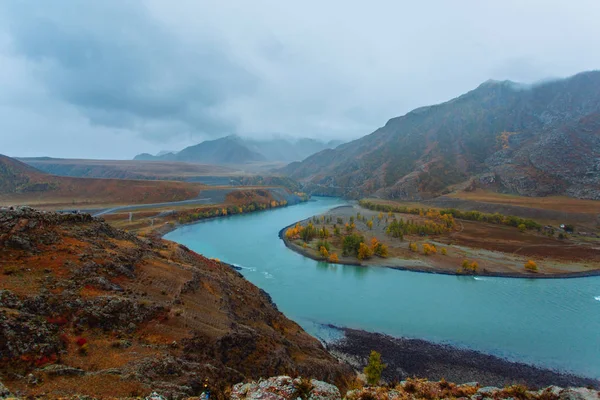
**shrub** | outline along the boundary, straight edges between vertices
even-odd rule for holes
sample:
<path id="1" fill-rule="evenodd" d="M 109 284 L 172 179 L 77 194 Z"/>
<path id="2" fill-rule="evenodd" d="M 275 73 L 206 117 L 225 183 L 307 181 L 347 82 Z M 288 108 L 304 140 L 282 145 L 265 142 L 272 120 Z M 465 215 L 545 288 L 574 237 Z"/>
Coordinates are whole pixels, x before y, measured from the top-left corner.
<path id="1" fill-rule="evenodd" d="M 518 228 L 520 232 L 525 232 L 526 230 L 527 229 L 525 224 L 522 224 L 518 225 Z"/>
<path id="2" fill-rule="evenodd" d="M 322 257 L 327 258 L 329 257 L 329 253 L 327 249 L 323 246 L 322 245 L 319 249 L 319 253 L 320 253 Z"/>
<path id="3" fill-rule="evenodd" d="M 537 264 L 532 260 L 528 260 L 525 264 L 524 266 L 526 270 L 533 272 L 537 272 L 538 270 Z"/>
<path id="4" fill-rule="evenodd" d="M 320 251 L 322 246 L 323 247 L 329 252 L 331 250 L 331 246 L 329 242 L 326 240 L 318 240 L 315 248 L 319 251 Z"/>
<path id="5" fill-rule="evenodd" d="M 565 232 L 567 232 L 571 233 L 575 231 L 575 229 L 574 225 L 570 224 L 566 224 L 564 227 Z"/>
<path id="6" fill-rule="evenodd" d="M 329 262 L 334 263 L 340 262 L 339 261 L 339 259 L 337 253 L 332 253 L 329 257 Z"/>
<path id="7" fill-rule="evenodd" d="M 308 399 L 313 388 L 313 385 L 310 379 L 306 378 L 301 378 L 294 383 L 295 392 L 293 398 L 300 398 L 304 400 Z"/>
<path id="8" fill-rule="evenodd" d="M 418 251 L 418 247 L 416 243 L 410 243 L 409 245 L 409 249 L 413 252 L 417 252 Z"/>
<path id="9" fill-rule="evenodd" d="M 424 243 L 422 247 L 423 247 L 423 254 L 425 255 L 436 254 L 437 252 L 435 246 L 427 243 Z"/>
<path id="10" fill-rule="evenodd" d="M 359 249 L 357 254 L 357 258 L 360 260 L 366 259 L 370 258 L 373 254 L 373 250 L 363 242 L 362 241 L 359 245 Z"/>
<path id="11" fill-rule="evenodd" d="M 446 248 L 442 248 L 441 250 L 441 254 L 443 255 L 447 255 L 447 250 Z"/>
<path id="12" fill-rule="evenodd" d="M 476 273 L 478 269 L 478 264 L 476 261 L 470 262 L 468 261 L 470 260 L 464 259 L 461 268 L 458 272 L 465 273 Z"/>
<path id="13" fill-rule="evenodd" d="M 344 256 L 357 255 L 359 250 L 360 244 L 364 242 L 364 238 L 362 236 L 355 234 L 351 234 L 344 237 L 343 244 L 342 252 Z"/>
<path id="14" fill-rule="evenodd" d="M 367 379 L 367 383 L 371 385 L 377 385 L 381 379 L 381 375 L 386 366 L 385 364 L 381 362 L 381 354 L 375 351 L 371 351 L 368 363 L 363 371 L 365 374 Z"/>

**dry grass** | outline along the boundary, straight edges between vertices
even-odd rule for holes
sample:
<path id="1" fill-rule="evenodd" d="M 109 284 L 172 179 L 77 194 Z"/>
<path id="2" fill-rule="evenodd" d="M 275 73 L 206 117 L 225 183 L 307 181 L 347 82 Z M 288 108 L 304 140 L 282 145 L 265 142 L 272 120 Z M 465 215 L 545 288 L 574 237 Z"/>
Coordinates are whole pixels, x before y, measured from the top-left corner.
<path id="1" fill-rule="evenodd" d="M 510 205 L 524 207 L 558 211 L 573 213 L 600 213 L 600 201 L 592 200 L 577 199 L 564 196 L 534 197 L 527 197 L 515 195 L 504 194 L 478 189 L 471 192 L 462 191 L 450 194 L 445 197 L 448 197 L 481 202 Z"/>

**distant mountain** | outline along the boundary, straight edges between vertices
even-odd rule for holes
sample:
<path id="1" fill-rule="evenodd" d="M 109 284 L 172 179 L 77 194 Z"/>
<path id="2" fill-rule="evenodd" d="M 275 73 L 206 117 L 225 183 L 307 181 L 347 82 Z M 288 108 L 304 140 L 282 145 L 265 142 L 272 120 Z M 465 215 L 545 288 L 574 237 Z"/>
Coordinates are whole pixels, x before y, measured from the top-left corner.
<path id="1" fill-rule="evenodd" d="M 18 193 L 45 190 L 52 184 L 46 182 L 45 186 L 40 184 L 43 177 L 43 173 L 28 165 L 12 158 L 0 154 L 0 194 Z"/>
<path id="2" fill-rule="evenodd" d="M 214 140 L 205 141 L 197 145 L 188 147 L 178 152 L 162 152 L 154 156 L 147 153 L 136 155 L 135 160 L 155 160 L 192 162 L 210 164 L 242 164 L 261 161 L 284 162 L 300 161 L 313 154 L 328 148 L 334 148 L 343 142 L 333 141 L 327 142 L 306 138 L 295 140 L 283 138 L 277 138 L 261 140 L 247 139 L 233 135 Z"/>
<path id="3" fill-rule="evenodd" d="M 389 120 L 385 126 L 362 138 L 316 154 L 303 161 L 290 164 L 281 171 L 303 182 L 307 190 L 317 193 L 355 197 L 367 195 L 399 199 L 422 199 L 445 193 L 457 187 L 485 186 L 503 192 L 531 196 L 562 194 L 581 198 L 600 199 L 600 71 L 581 73 L 567 79 L 549 81 L 534 85 L 523 85 L 508 81 L 487 81 L 474 90 L 445 103 L 417 109 L 403 116 Z"/>
<path id="4" fill-rule="evenodd" d="M 207 141 L 186 148 L 177 153 L 169 153 L 155 156 L 145 153 L 139 155 L 134 158 L 136 160 L 165 160 L 170 161 L 193 162 L 207 164 L 243 164 L 251 162 L 266 161 L 264 156 L 248 148 L 241 139 L 235 136 L 228 136 L 219 139 Z"/>

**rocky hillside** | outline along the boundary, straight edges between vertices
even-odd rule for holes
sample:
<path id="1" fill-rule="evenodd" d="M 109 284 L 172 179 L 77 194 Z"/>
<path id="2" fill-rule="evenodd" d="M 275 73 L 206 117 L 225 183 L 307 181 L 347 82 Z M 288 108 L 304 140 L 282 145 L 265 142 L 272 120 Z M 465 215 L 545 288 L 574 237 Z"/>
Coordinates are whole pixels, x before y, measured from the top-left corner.
<path id="1" fill-rule="evenodd" d="M 343 142 L 334 140 L 327 142 L 314 139 L 303 138 L 296 140 L 283 138 L 263 139 L 265 140 L 243 138 L 235 135 L 231 135 L 214 140 L 205 141 L 197 145 L 187 147 L 179 152 L 152 155 L 145 153 L 136 156 L 134 160 L 147 160 L 180 161 L 210 164 L 241 164 L 260 161 L 279 162 L 285 162 L 300 161 L 313 154 L 329 148 L 334 148 Z"/>
<path id="2" fill-rule="evenodd" d="M 68 397 L 76 393 L 100 398 L 145 396 L 152 390 L 158 390 L 166 397 L 180 398 L 200 394 L 202 380 L 209 378 L 215 392 L 241 381 L 279 374 L 302 375 L 339 383 L 351 372 L 327 353 L 320 343 L 279 312 L 267 294 L 248 282 L 232 268 L 217 261 L 207 259 L 177 244 L 162 240 L 143 240 L 84 214 L 65 214 L 47 213 L 28 208 L 0 209 L 0 338 L 0 379 L 15 395 L 24 396 Z"/>
<path id="3" fill-rule="evenodd" d="M 600 71 L 580 73 L 570 78 L 527 86 L 508 81 L 487 81 L 472 91 L 445 103 L 417 109 L 403 116 L 389 120 L 385 126 L 360 139 L 314 155 L 300 163 L 291 164 L 282 171 L 294 178 L 301 179 L 311 192 L 356 197 L 370 194 L 386 198 L 419 200 L 448 192 L 457 184 L 486 186 L 502 192 L 531 196 L 562 194 L 581 198 L 600 199 Z"/>

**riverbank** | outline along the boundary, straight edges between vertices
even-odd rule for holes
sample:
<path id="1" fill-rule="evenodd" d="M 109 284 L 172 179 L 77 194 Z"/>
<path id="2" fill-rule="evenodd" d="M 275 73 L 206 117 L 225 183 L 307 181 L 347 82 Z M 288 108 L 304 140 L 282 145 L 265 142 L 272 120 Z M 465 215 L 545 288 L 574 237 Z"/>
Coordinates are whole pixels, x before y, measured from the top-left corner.
<path id="1" fill-rule="evenodd" d="M 382 334 L 346 328 L 330 327 L 343 332 L 344 337 L 337 341 L 326 343 L 327 349 L 338 358 L 351 364 L 355 369 L 362 371 L 372 350 L 379 352 L 382 356 L 382 361 L 388 365 L 381 376 L 388 382 L 399 382 L 409 377 L 426 378 L 433 381 L 444 379 L 458 383 L 477 382 L 483 386 L 494 386 L 501 387 L 514 384 L 524 384 L 531 388 L 540 388 L 552 385 L 567 387 L 589 387 L 600 388 L 600 380 L 569 374 L 511 361 L 487 354 L 446 345 L 438 344 L 419 339 L 396 338 Z"/>
<path id="2" fill-rule="evenodd" d="M 117 228 L 123 229 L 141 236 L 160 238 L 181 226 L 238 214 L 244 214 L 273 209 L 308 201 L 310 199 L 302 194 L 291 193 L 287 189 L 279 187 L 252 188 L 236 187 L 235 188 L 206 190 L 202 193 L 211 199 L 212 203 L 204 205 L 193 204 L 153 207 L 142 207 L 138 211 L 128 212 L 120 211 L 101 216 L 105 221 Z"/>
<path id="3" fill-rule="evenodd" d="M 441 234 L 421 235 L 407 235 L 403 241 L 386 233 L 386 228 L 394 217 L 410 220 L 414 223 L 432 223 L 424 217 L 389 213 L 384 214 L 355 205 L 337 207 L 323 214 L 298 222 L 304 226 L 311 222 L 319 229 L 326 228 L 331 234 L 337 226 L 344 229 L 343 224 L 354 224 L 353 234 L 363 236 L 367 245 L 374 238 L 389 249 L 388 257 L 371 257 L 365 260 L 359 260 L 354 256 L 341 256 L 341 244 L 344 232 L 337 238 L 332 235 L 328 241 L 338 255 L 338 261 L 334 262 L 323 257 L 310 241 L 305 247 L 301 240 L 287 238 L 285 232 L 296 224 L 288 225 L 279 231 L 279 236 L 288 248 L 311 259 L 338 264 L 371 267 L 381 267 L 418 272 L 448 275 L 470 275 L 494 277 L 543 279 L 576 278 L 600 276 L 600 251 L 594 244 L 563 240 L 551 239 L 542 235 L 520 232 L 515 228 L 468 221 L 457 221 L 457 228 Z M 465 270 L 462 266 L 465 260 L 477 266 L 475 271 Z M 536 266 L 534 271 L 523 266 L 533 259 Z M 433 246 L 434 253 L 424 254 L 424 245 Z M 415 246 L 412 250 L 411 243 Z"/>

